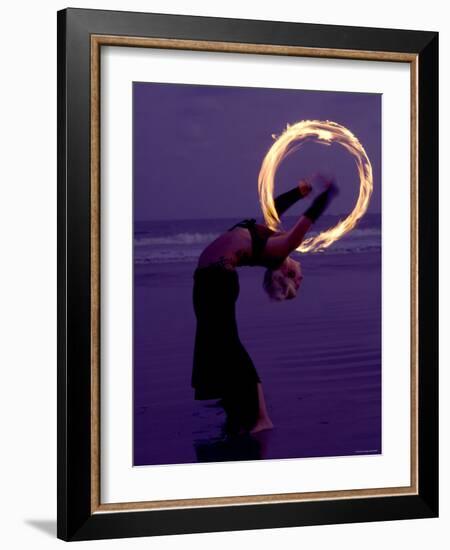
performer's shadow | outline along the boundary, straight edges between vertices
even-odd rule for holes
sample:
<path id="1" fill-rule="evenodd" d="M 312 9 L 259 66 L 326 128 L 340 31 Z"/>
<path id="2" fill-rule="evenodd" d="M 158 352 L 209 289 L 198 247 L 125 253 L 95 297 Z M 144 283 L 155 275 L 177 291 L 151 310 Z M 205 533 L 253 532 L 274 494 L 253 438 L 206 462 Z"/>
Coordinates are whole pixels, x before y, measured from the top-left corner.
<path id="1" fill-rule="evenodd" d="M 194 441 L 194 447 L 197 458 L 197 462 L 214 462 L 229 461 L 258 460 L 266 458 L 268 442 L 271 434 L 271 430 L 265 430 L 254 434 L 238 435 L 227 437 L 217 440 L 200 440 Z"/>

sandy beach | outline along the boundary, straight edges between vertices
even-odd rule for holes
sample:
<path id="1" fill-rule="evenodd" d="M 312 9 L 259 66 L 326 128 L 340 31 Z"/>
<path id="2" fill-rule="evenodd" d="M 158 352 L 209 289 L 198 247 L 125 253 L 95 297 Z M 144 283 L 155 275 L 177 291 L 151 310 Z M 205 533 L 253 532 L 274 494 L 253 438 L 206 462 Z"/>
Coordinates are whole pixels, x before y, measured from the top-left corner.
<path id="1" fill-rule="evenodd" d="M 226 441 L 222 429 L 226 417 L 218 400 L 194 401 L 190 382 L 195 331 L 195 317 L 192 305 L 192 291 L 194 262 L 178 262 L 135 266 L 135 301 L 134 356 L 134 465 L 171 464 L 210 461 L 315 457 L 381 453 L 381 250 L 348 254 L 309 254 L 301 256 L 304 279 L 298 295 L 294 300 L 278 303 L 271 302 L 262 289 L 263 267 L 239 267 L 240 292 L 236 308 L 240 338 L 253 360 L 263 383 L 267 406 L 275 429 Z"/>

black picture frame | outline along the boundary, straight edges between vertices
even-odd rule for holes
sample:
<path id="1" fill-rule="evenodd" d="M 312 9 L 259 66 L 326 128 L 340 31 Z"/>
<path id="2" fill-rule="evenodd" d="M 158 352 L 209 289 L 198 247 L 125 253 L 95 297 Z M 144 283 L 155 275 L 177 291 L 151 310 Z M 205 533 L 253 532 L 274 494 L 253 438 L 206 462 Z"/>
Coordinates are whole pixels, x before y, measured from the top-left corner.
<path id="1" fill-rule="evenodd" d="M 58 404 L 57 537 L 66 541 L 269 528 L 438 517 L 438 32 L 203 17 L 79 9 L 70 8 L 58 12 L 58 345 Z M 96 351 L 92 338 L 92 235 L 91 52 L 93 35 L 152 38 L 338 50 L 345 52 L 394 52 L 413 55 L 417 63 L 417 94 L 418 292 L 418 377 L 417 381 L 418 487 L 417 494 L 237 505 L 107 512 L 95 509 L 92 497 L 92 487 L 97 481 L 92 462 L 92 358 Z"/>

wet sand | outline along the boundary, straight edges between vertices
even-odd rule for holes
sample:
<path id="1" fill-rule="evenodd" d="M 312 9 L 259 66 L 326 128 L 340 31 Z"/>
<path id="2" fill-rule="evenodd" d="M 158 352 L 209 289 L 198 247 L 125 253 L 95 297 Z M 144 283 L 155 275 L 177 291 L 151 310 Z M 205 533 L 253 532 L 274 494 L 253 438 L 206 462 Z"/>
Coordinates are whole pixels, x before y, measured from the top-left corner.
<path id="1" fill-rule="evenodd" d="M 271 302 L 262 289 L 263 267 L 239 268 L 240 292 L 236 308 L 240 338 L 253 360 L 263 383 L 266 402 L 275 429 L 228 440 L 224 438 L 223 427 L 225 416 L 219 400 L 194 401 L 190 383 L 195 327 L 195 317 L 192 304 L 193 263 L 181 263 L 135 266 L 134 381 L 134 465 L 170 464 L 212 461 L 293 458 L 381 453 L 381 253 L 377 251 L 348 254 L 314 254 L 301 256 L 304 279 L 298 295 L 294 300 L 278 303 Z"/>

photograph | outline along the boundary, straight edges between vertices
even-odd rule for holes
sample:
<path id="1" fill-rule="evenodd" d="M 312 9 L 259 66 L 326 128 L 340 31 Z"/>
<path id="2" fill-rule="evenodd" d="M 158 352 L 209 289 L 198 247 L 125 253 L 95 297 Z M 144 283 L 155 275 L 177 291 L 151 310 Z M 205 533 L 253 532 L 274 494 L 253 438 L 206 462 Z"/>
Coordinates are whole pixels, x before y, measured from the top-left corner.
<path id="1" fill-rule="evenodd" d="M 68 8 L 57 13 L 57 199 L 58 221 L 57 538 L 67 541 L 190 534 L 437 518 L 439 514 L 438 291 L 438 122 L 439 32 L 408 23 L 402 28 L 367 20 L 365 28 L 349 21 L 249 19 L 216 16 Z"/>
<path id="2" fill-rule="evenodd" d="M 132 81 L 133 250 L 133 466 L 350 456 L 382 454 L 382 116 L 382 93 L 207 85 Z"/>

